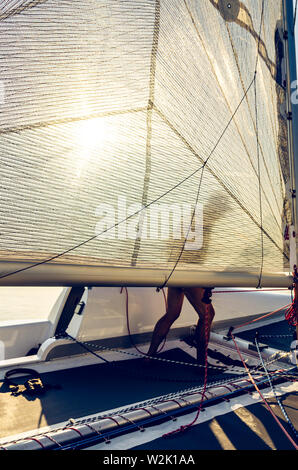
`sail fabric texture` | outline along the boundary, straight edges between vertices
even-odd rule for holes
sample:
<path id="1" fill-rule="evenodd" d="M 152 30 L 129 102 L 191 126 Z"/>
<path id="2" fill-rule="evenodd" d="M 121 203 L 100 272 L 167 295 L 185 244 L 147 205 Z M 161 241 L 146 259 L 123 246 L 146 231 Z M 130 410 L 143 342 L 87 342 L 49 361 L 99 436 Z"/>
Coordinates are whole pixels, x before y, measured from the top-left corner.
<path id="1" fill-rule="evenodd" d="M 150 269 L 171 271 L 179 257 L 176 269 L 180 271 L 258 272 L 281 273 L 289 270 L 289 249 L 284 229 L 292 223 L 289 194 L 290 174 L 287 147 L 287 125 L 283 66 L 284 50 L 282 35 L 282 0 L 276 0 L 268 5 L 260 0 L 231 1 L 217 0 L 41 0 L 32 1 L 10 0 L 0 5 L 0 80 L 2 92 L 0 119 L 1 214 L 0 261 L 41 262 L 60 254 L 52 263 L 80 266 Z"/>

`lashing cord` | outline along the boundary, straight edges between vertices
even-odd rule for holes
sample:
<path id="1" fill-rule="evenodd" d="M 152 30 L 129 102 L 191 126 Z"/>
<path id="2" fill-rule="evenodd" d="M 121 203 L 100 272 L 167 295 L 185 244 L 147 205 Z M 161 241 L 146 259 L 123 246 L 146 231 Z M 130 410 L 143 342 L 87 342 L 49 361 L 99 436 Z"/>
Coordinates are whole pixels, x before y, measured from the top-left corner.
<path id="1" fill-rule="evenodd" d="M 231 337 L 234 343 L 236 349 L 242 362 L 245 369 L 251 382 L 254 386 L 256 390 L 259 394 L 267 409 L 269 411 L 273 418 L 281 429 L 282 431 L 291 443 L 295 449 L 296 450 L 298 450 L 298 446 L 283 426 L 280 422 L 276 415 L 274 413 L 257 385 L 248 368 L 242 356 L 239 348 L 235 339 L 234 335 L 231 333 Z"/>
<path id="2" fill-rule="evenodd" d="M 193 426 L 197 421 L 200 415 L 202 408 L 203 403 L 206 393 L 207 386 L 208 368 L 208 345 L 209 329 L 209 325 L 207 320 L 207 316 L 205 314 L 204 318 L 205 340 L 205 357 L 204 378 L 204 382 L 203 389 L 199 406 L 196 415 L 193 420 L 193 421 L 185 425 L 181 426 L 175 430 L 165 434 L 162 437 L 166 438 L 172 436 L 172 435 L 180 432 L 184 432 Z M 209 313 L 210 304 L 207 304 L 206 306 L 208 317 Z"/>
<path id="3" fill-rule="evenodd" d="M 205 354 L 204 381 L 203 390 L 201 394 L 201 400 L 195 417 L 192 422 L 162 436 L 164 437 L 168 437 L 174 434 L 185 431 L 192 427 L 197 421 L 199 417 L 201 412 L 204 399 L 206 395 L 207 384 L 208 368 L 208 345 L 209 327 L 206 316 L 205 318 L 205 345 L 206 343 Z M 129 319 L 128 296 L 128 290 L 126 287 L 122 287 L 119 293 L 122 293 L 124 288 L 126 295 L 126 311 L 127 329 L 132 343 L 136 350 L 143 355 L 145 355 L 145 353 L 139 350 L 132 340 L 130 329 Z M 286 308 L 291 304 L 282 307 L 281 308 L 269 313 L 249 322 L 245 323 L 245 325 L 252 323 L 274 314 Z M 252 378 L 252 383 L 257 389 L 263 400 L 263 396 L 259 390 L 253 379 L 245 363 L 242 358 L 241 354 L 236 344 L 235 344 L 239 355 L 244 365 L 246 372 L 249 372 L 249 378 Z M 284 429 L 275 416 L 264 398 L 267 407 L 269 407 L 270 411 L 278 422 L 280 426 L 288 436 L 288 433 Z M 166 298 L 163 290 L 162 290 L 166 306 L 167 306 Z M 289 437 L 293 445 L 296 446 L 296 445 L 290 436 Z M 96 353 L 88 348 L 89 351 L 96 355 Z M 161 349 L 163 348 L 166 340 L 166 337 L 165 339 Z M 72 339 L 77 342 L 78 341 L 68 335 Z M 207 309 L 209 309 L 209 305 L 207 303 Z M 239 328 L 244 325 L 241 325 L 236 328 Z M 233 335 L 232 336 L 234 343 L 235 343 Z M 100 357 L 102 359 L 107 362 L 104 358 Z M 240 291 L 238 291 L 234 291 L 236 293 Z M 241 291 L 242 292 L 248 292 L 246 291 Z"/>
<path id="4" fill-rule="evenodd" d="M 234 343 L 236 349 L 247 373 L 251 382 L 259 394 L 265 405 L 268 410 L 284 433 L 296 450 L 298 450 L 298 446 L 286 430 L 282 425 L 279 420 L 274 413 L 258 387 L 247 366 L 241 354 L 240 350 L 232 333 L 233 330 L 230 330 L 230 335 Z M 235 328 L 237 329 L 260 320 L 272 315 L 286 308 L 285 316 L 285 320 L 287 320 L 290 325 L 295 326 L 295 318 L 297 321 L 297 301 L 295 289 L 294 290 L 294 298 L 292 303 L 274 311 L 238 326 Z M 262 358 L 256 336 L 255 342 L 260 360 L 269 381 L 269 383 L 278 403 L 290 426 L 294 431 L 295 435 L 297 439 L 297 434 L 288 416 L 284 410 L 281 403 L 276 394 L 271 381 L 270 376 Z M 297 272 L 295 266 L 295 272 Z"/>
<path id="5" fill-rule="evenodd" d="M 255 342 L 256 347 L 258 352 L 259 358 L 262 364 L 262 366 L 265 372 L 272 391 L 279 406 L 295 437 L 296 442 L 298 437 L 298 436 L 296 431 L 291 421 L 282 404 L 278 396 L 277 395 L 268 370 L 264 362 L 260 349 L 258 339 L 258 333 L 256 333 Z"/>
<path id="6" fill-rule="evenodd" d="M 285 314 L 285 318 L 287 322 L 288 322 L 290 326 L 297 327 L 298 325 L 298 301 L 296 292 L 294 289 L 294 297 L 292 303 L 287 310 Z"/>
<path id="7" fill-rule="evenodd" d="M 292 304 L 290 306 L 287 310 L 285 316 L 286 321 L 288 322 L 290 326 L 297 327 L 298 325 L 298 274 L 297 267 L 298 266 L 294 265 L 293 274 L 293 283 L 291 289 L 292 300 Z M 294 297 L 293 294 L 293 290 L 294 292 Z"/>
<path id="8" fill-rule="evenodd" d="M 205 317 L 205 342 L 206 346 L 205 353 L 205 364 L 204 383 L 202 396 L 198 410 L 195 417 L 191 423 L 182 426 L 171 432 L 164 434 L 163 437 L 169 437 L 180 432 L 183 432 L 187 430 L 195 424 L 199 418 L 206 391 L 207 385 L 208 356 L 208 323 Z M 260 395 L 266 406 L 282 430 L 295 448 L 297 451 L 298 447 L 292 438 L 283 427 L 278 419 L 274 414 L 272 410 L 259 389 L 250 372 L 243 358 L 233 335 L 231 334 L 234 344 L 250 380 Z M 276 310 L 244 324 L 246 325 L 250 324 L 272 315 L 290 306 L 291 303 Z M 240 325 L 236 328 L 239 328 L 245 325 Z M 207 304 L 207 308 L 209 307 Z"/>

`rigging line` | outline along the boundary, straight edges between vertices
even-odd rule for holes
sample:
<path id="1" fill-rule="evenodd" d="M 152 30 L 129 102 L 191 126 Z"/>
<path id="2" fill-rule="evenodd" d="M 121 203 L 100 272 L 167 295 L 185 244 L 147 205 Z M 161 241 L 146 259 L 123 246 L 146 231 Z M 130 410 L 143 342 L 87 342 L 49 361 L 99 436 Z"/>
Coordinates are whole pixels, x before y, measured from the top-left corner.
<path id="1" fill-rule="evenodd" d="M 258 40 L 258 44 L 256 61 L 253 81 L 255 93 L 256 128 L 257 149 L 258 161 L 258 175 L 259 187 L 260 209 L 260 219 L 261 241 L 262 258 L 261 265 L 259 280 L 257 288 L 261 288 L 261 284 L 263 271 L 264 253 L 264 235 L 263 231 L 262 196 L 262 190 L 260 176 L 260 160 L 259 143 L 258 120 L 257 98 L 257 94 L 256 79 L 259 56 L 261 36 L 261 32 L 263 23 L 264 11 L 264 0 L 262 0 L 262 8 Z M 205 167 L 212 154 L 211 153 L 205 162 L 204 162 L 198 189 L 195 206 L 185 239 L 178 257 L 174 265 L 172 270 L 162 286 L 164 288 L 173 274 L 181 258 L 184 251 L 186 242 L 188 238 L 189 234 L 194 218 L 199 198 Z M 222 137 L 225 133 L 231 121 L 225 129 L 213 151 L 215 150 Z M 245 97 L 248 96 L 246 92 Z"/>
<path id="2" fill-rule="evenodd" d="M 251 382 L 254 386 L 257 392 L 258 392 L 266 407 L 278 425 L 290 441 L 295 449 L 298 450 L 298 447 L 292 438 L 284 428 L 277 417 L 272 410 L 270 406 L 263 395 L 254 379 L 251 374 L 242 356 L 233 334 L 231 334 L 234 344 L 243 364 L 246 371 Z"/>
<path id="3" fill-rule="evenodd" d="M 257 90 L 257 72 L 258 66 L 260 45 L 262 28 L 263 23 L 264 11 L 264 0 L 262 0 L 262 7 L 260 23 L 258 44 L 256 61 L 255 66 L 254 94 L 255 96 L 255 108 L 256 130 L 257 157 L 258 167 L 258 173 L 259 193 L 260 215 L 261 251 L 261 263 L 259 279 L 257 288 L 262 288 L 262 280 L 264 260 L 264 244 L 263 221 L 262 193 L 261 180 L 260 155 L 259 135 L 258 118 Z"/>
<path id="4" fill-rule="evenodd" d="M 257 54 L 255 66 L 255 73 L 257 70 L 259 59 L 260 49 L 261 39 L 261 35 L 263 22 L 264 14 L 264 6 L 265 0 L 262 0 L 262 7 L 261 14 L 260 25 L 258 38 L 257 47 Z"/>
<path id="5" fill-rule="evenodd" d="M 198 204 L 200 194 L 203 178 L 206 163 L 202 166 L 202 170 L 198 187 L 198 189 L 195 203 L 194 208 L 191 219 L 185 238 L 181 249 L 178 257 L 168 277 L 160 288 L 161 289 L 165 288 L 168 282 L 172 276 L 181 258 L 185 248 L 186 243 L 188 239 L 189 235 L 194 219 L 196 213 L 196 209 Z"/>
<path id="6" fill-rule="evenodd" d="M 110 363 L 110 361 L 101 356 L 96 352 L 91 349 L 82 342 L 80 342 L 76 339 L 67 333 L 67 336 L 76 343 L 83 347 L 86 350 L 96 357 L 103 361 L 105 363 L 111 364 Z"/>
<path id="7" fill-rule="evenodd" d="M 20 269 L 1 275 L 0 278 L 1 279 L 5 278 L 47 263 L 59 258 L 80 247 L 88 243 L 114 228 L 125 222 L 157 202 L 180 186 L 187 181 L 192 177 L 197 174 L 200 170 L 204 168 L 218 146 L 225 133 L 226 132 L 242 104 L 247 94 L 254 83 L 255 77 L 254 77 L 251 82 L 227 124 L 221 134 L 203 165 L 198 168 L 186 177 L 157 198 L 127 217 L 108 227 L 100 233 L 92 236 L 78 244 L 73 246 L 66 250 L 60 253 L 49 258 Z"/>
<path id="8" fill-rule="evenodd" d="M 257 287 L 258 289 L 262 289 L 262 280 L 264 261 L 264 244 L 263 221 L 263 214 L 262 199 L 261 176 L 260 159 L 259 138 L 258 121 L 258 117 L 257 94 L 257 82 L 256 78 L 254 82 L 255 99 L 255 103 L 256 125 L 256 131 L 257 151 L 258 173 L 259 193 L 260 215 L 260 224 L 261 246 L 261 262 L 259 279 Z"/>
<path id="9" fill-rule="evenodd" d="M 122 354 L 130 357 L 141 358 L 145 357 L 143 353 L 135 352 L 128 350 L 109 347 L 93 343 L 90 341 L 82 341 L 82 344 L 100 351 L 105 352 L 112 352 Z M 188 367 L 195 368 L 201 368 L 205 366 L 196 362 L 187 362 L 164 358 L 160 356 L 147 356 L 146 357 L 153 361 L 157 363 L 171 364 Z M 266 360 L 267 366 L 285 357 L 289 357 L 291 353 L 282 351 L 277 351 Z M 260 371 L 261 364 L 256 364 L 258 365 L 250 366 L 250 371 L 255 374 L 264 375 L 266 374 Z M 233 371 L 237 373 L 237 377 L 244 375 L 246 376 L 246 372 L 243 372 L 243 368 L 239 366 L 233 366 Z M 223 370 L 223 366 L 208 365 L 209 369 L 212 369 L 221 371 Z M 65 336 L 64 334 L 62 335 L 56 335 L 54 339 L 64 338 Z M 75 338 L 74 341 L 80 344 Z M 66 332 L 66 336 L 69 336 L 67 333 Z"/>
<path id="10" fill-rule="evenodd" d="M 17 274 L 52 261 L 63 256 L 76 249 L 88 243 L 104 234 L 109 231 L 119 226 L 120 224 L 125 222 L 137 215 L 142 211 L 146 209 L 160 200 L 168 194 L 177 188 L 196 174 L 204 167 L 201 166 L 174 186 L 158 197 L 149 203 L 145 206 L 109 227 L 108 227 L 98 234 L 92 236 L 78 244 L 64 251 L 45 260 L 41 261 L 20 269 L 0 276 L 0 279 L 8 277 L 12 275 Z"/>
<path id="11" fill-rule="evenodd" d="M 195 416 L 193 420 L 189 423 L 185 425 L 183 425 L 179 428 L 173 431 L 163 435 L 162 437 L 168 437 L 179 432 L 184 432 L 191 427 L 198 421 L 200 414 L 202 410 L 204 400 L 206 396 L 207 387 L 208 371 L 208 325 L 207 316 L 205 316 L 204 321 L 205 344 L 205 355 L 204 359 L 205 361 L 204 370 L 204 374 L 203 391 L 202 391 L 200 403 Z"/>
<path id="12" fill-rule="evenodd" d="M 226 27 L 229 38 L 233 53 L 241 84 L 243 91 L 245 90 L 245 87 L 240 68 L 239 60 L 233 40 L 230 30 L 227 24 Z M 262 156 L 268 179 L 272 192 L 276 205 L 279 211 L 279 205 L 276 194 L 269 172 L 268 166 L 265 159 L 264 151 L 262 147 L 261 142 L 259 142 L 260 149 Z M 249 100 L 247 100 L 247 108 L 252 121 L 253 126 L 256 133 L 255 124 L 253 118 L 252 112 Z M 263 191 L 266 199 L 275 221 L 276 219 L 273 210 L 269 202 L 266 194 L 264 190 Z M 249 158 L 251 164 L 256 175 L 258 174 L 252 162 L 246 146 L 245 145 L 245 149 Z M 274 133 L 274 129 L 272 124 L 273 135 Z M 279 173 L 280 171 L 280 162 L 279 164 Z M 280 225 L 276 220 L 278 226 Z"/>
<path id="13" fill-rule="evenodd" d="M 297 18 L 297 12 L 298 4 L 298 0 L 296 0 L 295 6 L 294 17 L 293 24 L 293 28 L 292 33 L 295 34 L 295 29 Z"/>
<path id="14" fill-rule="evenodd" d="M 214 146 L 206 160 L 203 165 L 203 167 L 205 167 L 217 148 L 222 139 L 225 134 L 238 111 L 246 97 L 253 84 L 255 80 L 255 75 L 252 80 L 244 93 L 244 94 L 228 122 L 223 130 Z"/>
<path id="15" fill-rule="evenodd" d="M 231 107 L 229 103 L 222 87 L 219 81 L 218 76 L 214 68 L 214 65 L 206 48 L 203 40 L 199 30 L 196 24 L 192 13 L 189 8 L 185 0 L 184 3 L 193 25 L 197 35 L 200 41 L 208 60 L 222 95 L 230 112 L 232 112 Z M 247 145 L 237 123 L 235 122 L 236 127 L 240 138 L 252 168 L 253 172 L 257 175 L 256 169 L 253 164 L 251 156 L 247 147 Z M 243 91 L 245 91 L 245 86 L 242 79 L 238 61 L 236 57 L 236 53 L 232 39 L 229 29 L 226 25 L 235 59 L 236 64 L 241 80 Z M 273 217 L 278 227 L 281 228 L 278 222 L 264 190 L 264 194 Z M 269 174 L 267 165 L 264 159 L 264 162 L 272 190 L 277 206 L 278 208 L 278 203 L 276 197 Z M 248 108 L 251 115 L 251 111 L 248 102 Z M 261 147 L 262 154 L 263 156 L 263 151 Z"/>
<path id="16" fill-rule="evenodd" d="M 89 347 L 94 347 L 90 342 L 82 341 L 77 340 L 67 333 L 65 335 L 77 344 L 82 347 L 96 357 L 100 359 L 106 363 L 117 368 L 121 371 L 125 371 L 126 373 L 138 378 L 148 378 L 152 380 L 159 381 L 180 383 L 193 383 L 202 381 L 200 378 L 196 379 L 188 378 L 183 379 L 171 378 L 167 378 L 163 376 L 156 376 L 144 374 L 144 370 L 141 370 L 141 374 L 136 373 L 126 369 L 127 367 L 120 364 L 116 361 L 110 361 L 97 354 L 98 353 Z M 177 365 L 195 367 L 199 368 L 204 366 L 194 363 L 190 363 L 178 361 L 169 360 L 158 357 L 147 356 L 148 358 L 156 360 L 161 363 L 173 363 Z M 122 351 L 109 348 L 103 346 L 99 348 L 104 352 L 107 351 L 121 352 L 130 356 L 145 358 L 143 353 L 138 354 L 130 353 L 126 351 Z M 221 369 L 220 367 L 214 366 L 210 366 L 214 369 Z M 259 374 L 261 373 L 258 371 L 256 372 Z"/>
<path id="17" fill-rule="evenodd" d="M 229 195 L 240 207 L 248 216 L 257 227 L 261 228 L 259 224 L 252 215 L 241 202 L 229 189 L 225 184 L 211 168 L 207 166 L 207 168 L 210 173 L 218 182 L 224 189 Z M 204 161 L 202 159 L 188 142 L 177 130 L 174 126 L 158 108 L 154 104 L 154 109 L 160 116 L 165 122 L 182 141 L 193 154 L 197 158 L 202 162 Z M 266 236 L 281 253 L 286 260 L 290 260 L 288 256 L 279 246 L 270 235 L 263 227 L 263 231 Z M 251 88 L 253 81 L 250 86 Z"/>
<path id="18" fill-rule="evenodd" d="M 238 329 L 256 322 L 273 315 L 281 311 L 286 309 L 292 305 L 290 304 L 288 304 L 274 311 L 268 313 L 257 318 L 242 324 L 235 326 L 235 329 Z"/>
<path id="19" fill-rule="evenodd" d="M 25 5 L 18 7 L 15 8 L 7 12 L 0 15 L 0 22 L 10 18 L 11 17 L 24 12 L 35 7 L 43 4 L 47 2 L 49 0 L 33 0 L 26 5 Z"/>
<path id="20" fill-rule="evenodd" d="M 260 360 L 262 364 L 262 366 L 265 372 L 272 391 L 279 406 L 288 423 L 296 438 L 297 440 L 298 435 L 291 421 L 278 396 L 276 392 L 269 373 L 263 359 L 262 355 L 260 351 L 259 344 L 256 335 L 255 339 L 255 343 L 259 357 Z"/>
<path id="21" fill-rule="evenodd" d="M 144 352 L 140 350 L 134 341 L 132 335 L 130 327 L 129 312 L 129 307 L 128 288 L 126 287 L 121 287 L 120 292 L 121 295 L 123 291 L 123 288 L 126 294 L 126 303 L 125 307 L 126 313 L 126 322 L 128 334 L 130 341 L 132 345 L 136 350 L 138 352 L 143 356 L 147 356 L 147 353 Z M 159 350 L 157 351 L 158 355 L 163 349 L 166 343 L 166 337 L 165 337 L 161 345 Z M 167 311 L 167 304 L 166 297 L 164 291 L 165 290 L 161 290 L 164 298 L 165 304 L 165 311 Z"/>
<path id="22" fill-rule="evenodd" d="M 265 44 L 260 38 L 254 28 L 252 17 L 249 11 L 246 6 L 242 3 L 241 7 L 242 15 L 238 15 L 238 18 L 234 22 L 249 33 L 250 33 L 253 38 L 255 42 L 260 41 L 260 45 L 262 46 L 259 50 L 260 55 L 269 71 L 273 79 L 275 80 L 275 75 L 276 65 L 270 58 Z M 209 0 L 212 5 L 220 12 L 219 4 L 214 1 L 216 0 Z M 242 20 L 241 17 L 245 16 L 246 18 Z"/>

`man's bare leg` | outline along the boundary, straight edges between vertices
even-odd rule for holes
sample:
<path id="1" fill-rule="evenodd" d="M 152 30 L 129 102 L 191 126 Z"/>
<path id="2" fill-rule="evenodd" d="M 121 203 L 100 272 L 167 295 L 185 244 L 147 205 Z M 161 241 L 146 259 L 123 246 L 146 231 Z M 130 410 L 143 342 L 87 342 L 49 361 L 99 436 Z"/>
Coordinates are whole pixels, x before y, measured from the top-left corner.
<path id="1" fill-rule="evenodd" d="M 207 310 L 206 315 L 203 320 L 199 318 L 197 325 L 195 334 L 196 338 L 197 348 L 197 361 L 201 364 L 205 364 L 206 347 L 208 347 L 210 336 L 211 327 L 212 321 L 214 317 L 214 310 L 212 304 L 206 306 Z"/>
<path id="2" fill-rule="evenodd" d="M 199 317 L 199 319 L 196 327 L 195 336 L 197 351 L 197 361 L 201 364 L 205 364 L 205 359 L 206 349 L 208 345 L 210 336 L 210 332 L 212 323 L 215 313 L 212 304 L 205 304 L 202 300 L 205 290 L 202 288 L 185 288 L 185 294 L 187 298 L 196 311 Z"/>
<path id="3" fill-rule="evenodd" d="M 179 316 L 181 312 L 184 296 L 183 290 L 179 288 L 174 288 L 170 287 L 172 288 L 168 288 L 167 301 L 167 307 L 166 314 L 161 318 L 160 318 L 155 327 L 152 338 L 150 347 L 147 354 L 149 356 L 155 356 L 161 343 L 167 335 L 172 325 Z"/>

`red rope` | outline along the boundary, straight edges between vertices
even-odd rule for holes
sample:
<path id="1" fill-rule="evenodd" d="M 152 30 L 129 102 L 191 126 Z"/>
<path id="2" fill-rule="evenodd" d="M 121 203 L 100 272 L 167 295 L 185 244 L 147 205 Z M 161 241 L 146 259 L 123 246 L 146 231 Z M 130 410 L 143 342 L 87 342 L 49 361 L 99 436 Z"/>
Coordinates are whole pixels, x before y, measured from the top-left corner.
<path id="1" fill-rule="evenodd" d="M 137 346 L 133 341 L 132 339 L 132 335 L 130 330 L 129 315 L 129 306 L 128 291 L 127 287 L 121 287 L 120 294 L 123 292 L 123 288 L 125 290 L 126 294 L 126 318 L 127 328 L 130 339 L 131 342 L 134 348 L 141 354 L 145 356 L 147 356 L 147 354 L 140 350 Z M 159 354 L 163 349 L 164 347 L 166 342 L 166 338 L 165 338 L 158 352 Z M 165 303 L 166 308 L 167 310 L 167 304 L 166 297 L 164 291 L 164 289 L 162 289 L 162 291 Z"/>
<path id="2" fill-rule="evenodd" d="M 103 420 L 106 419 L 112 420 L 116 425 L 117 423 L 117 426 L 121 426 L 120 425 L 116 419 L 112 417 L 108 416 L 110 417 L 104 417 L 102 418 Z"/>
<path id="3" fill-rule="evenodd" d="M 236 329 L 240 328 L 244 326 L 246 326 L 252 323 L 256 322 L 260 320 L 268 317 L 280 311 L 285 309 L 291 305 L 292 304 L 288 304 L 278 309 L 267 314 L 261 316 L 255 319 L 237 326 L 234 328 Z"/>
<path id="4" fill-rule="evenodd" d="M 180 408 L 182 408 L 182 406 L 177 400 L 173 399 L 168 399 L 170 400 L 163 400 L 163 403 L 172 402 L 176 403 L 179 407 Z"/>
<path id="5" fill-rule="evenodd" d="M 26 437 L 25 440 L 32 440 L 36 442 L 44 449 L 45 449 L 45 446 L 41 443 L 43 442 L 40 442 L 37 438 L 31 437 Z"/>
<path id="6" fill-rule="evenodd" d="M 63 446 L 52 437 L 46 434 L 43 434 L 43 436 L 47 438 L 53 442 L 60 447 L 61 447 Z"/>
<path id="7" fill-rule="evenodd" d="M 205 316 L 205 350 L 205 358 L 204 379 L 204 383 L 203 390 L 199 407 L 198 408 L 196 415 L 192 422 L 186 425 L 183 425 L 179 428 L 171 432 L 165 434 L 161 437 L 168 437 L 174 434 L 185 431 L 194 425 L 197 421 L 200 415 L 201 409 L 202 411 L 202 406 L 204 399 L 206 395 L 207 382 L 208 360 L 208 343 L 209 329 L 209 325 L 207 320 L 207 316 Z M 209 305 L 207 305 L 207 314 L 209 309 Z"/>
<path id="8" fill-rule="evenodd" d="M 287 311 L 285 315 L 285 318 L 289 325 L 296 327 L 298 326 L 298 298 L 297 300 L 298 294 L 298 272 L 296 264 L 294 267 L 293 274 L 293 285 L 292 285 L 294 292 L 294 297 L 292 303 L 290 307 Z"/>
<path id="9" fill-rule="evenodd" d="M 147 408 L 143 407 L 140 407 L 135 410 L 142 410 L 148 413 L 150 416 L 150 417 L 154 416 L 152 414 Z"/>
<path id="10" fill-rule="evenodd" d="M 296 290 L 294 288 L 294 298 L 292 303 L 285 313 L 285 318 L 286 320 L 289 324 L 290 325 L 295 327 L 298 326 L 298 303 L 296 294 Z"/>
<path id="11" fill-rule="evenodd" d="M 233 335 L 234 334 L 231 334 L 235 347 L 237 351 L 245 369 L 247 373 L 251 383 L 252 383 L 259 394 L 265 405 L 268 410 L 276 422 L 282 430 L 286 436 L 292 444 L 296 450 L 298 450 L 298 446 L 297 445 L 280 422 L 272 410 L 270 406 L 261 392 L 257 385 L 248 368 L 243 358 Z"/>
<path id="12" fill-rule="evenodd" d="M 292 304 L 288 304 L 276 310 L 250 321 L 237 326 L 235 329 L 243 327 L 258 321 L 264 319 L 281 311 L 290 307 L 286 312 L 285 317 L 289 324 L 294 326 L 298 326 L 298 303 L 296 299 L 296 295 L 294 295 L 294 299 Z M 132 344 L 139 353 L 146 356 L 146 354 L 138 348 L 132 339 L 132 335 L 130 330 L 129 317 L 128 292 L 128 289 L 125 287 L 121 287 L 120 294 L 125 288 L 126 296 L 126 316 L 127 328 L 130 339 Z M 234 293 L 257 292 L 262 292 L 257 290 L 245 291 L 217 291 L 213 293 Z M 166 309 L 167 311 L 167 302 L 165 294 L 163 288 L 162 291 L 164 298 Z M 282 291 L 288 289 L 266 289 L 268 291 Z M 163 343 L 158 353 L 160 353 L 164 347 L 166 342 L 166 337 Z M 266 291 L 264 289 L 261 291 Z"/>
<path id="13" fill-rule="evenodd" d="M 82 437 L 83 437 L 83 435 L 77 428 L 68 426 L 63 429 L 66 430 L 70 429 L 76 432 Z"/>
<path id="14" fill-rule="evenodd" d="M 281 291 L 285 292 L 289 290 L 285 288 L 277 289 L 279 288 L 272 288 L 270 289 L 260 289 L 242 290 L 238 290 L 220 291 L 214 291 L 213 294 L 226 293 L 253 293 L 270 292 L 274 292 Z"/>
<path id="15" fill-rule="evenodd" d="M 195 417 L 192 422 L 177 429 L 171 432 L 164 434 L 163 437 L 168 437 L 174 434 L 185 431 L 194 425 L 199 418 L 203 402 L 206 395 L 208 367 L 208 335 L 209 335 L 207 318 L 205 316 L 205 341 L 206 345 L 205 354 L 205 361 L 204 382 L 203 391 L 201 394 L 201 400 Z M 236 328 L 240 328 L 270 316 L 280 311 L 289 307 L 286 313 L 286 320 L 290 322 L 290 320 L 295 327 L 298 323 L 298 312 L 296 296 L 295 295 L 293 302 L 265 315 L 246 323 L 237 326 Z M 281 428 L 297 451 L 298 447 L 291 437 L 283 427 L 280 422 L 271 409 L 258 387 L 250 373 L 242 356 L 233 335 L 231 334 L 233 341 L 243 364 L 248 374 L 250 381 L 254 386 L 260 395 L 265 405 L 270 412 L 277 423 Z M 126 294 L 126 312 L 127 328 L 132 344 L 139 353 L 146 355 L 143 351 L 139 350 L 137 346 L 133 342 L 131 336 L 129 321 L 128 292 L 127 288 L 124 287 Z M 242 290 L 244 291 L 218 291 L 214 293 L 237 293 L 258 292 L 262 292 L 255 290 L 248 291 Z M 267 289 L 267 291 L 283 291 L 287 289 Z M 163 294 L 167 309 L 166 297 L 164 293 L 164 289 L 162 289 Z M 163 349 L 166 339 L 165 340 L 159 352 Z M 119 293 L 122 293 L 123 289 L 122 287 Z M 106 418 L 110 420 L 114 418 Z M 207 310 L 209 307 L 207 304 Z"/>

